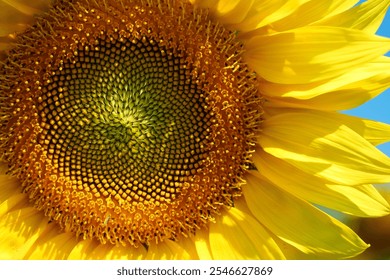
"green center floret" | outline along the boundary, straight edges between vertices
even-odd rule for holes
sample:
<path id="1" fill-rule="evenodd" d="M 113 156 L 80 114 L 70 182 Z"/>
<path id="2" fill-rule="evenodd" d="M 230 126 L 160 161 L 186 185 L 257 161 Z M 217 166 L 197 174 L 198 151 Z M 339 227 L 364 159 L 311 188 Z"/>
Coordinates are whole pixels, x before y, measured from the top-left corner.
<path id="1" fill-rule="evenodd" d="M 174 192 L 186 176 L 200 167 L 203 154 L 207 152 L 204 143 L 207 137 L 207 129 L 211 124 L 209 110 L 205 109 L 205 102 L 202 91 L 191 81 L 186 65 L 179 56 L 167 55 L 168 51 L 144 39 L 143 42 L 130 42 L 119 44 L 107 43 L 103 40 L 95 50 L 86 49 L 78 51 L 78 55 L 72 63 L 65 61 L 52 79 L 57 82 L 44 94 L 40 107 L 43 112 L 42 123 L 47 129 L 41 143 L 49 143 L 49 157 L 59 166 L 63 174 L 67 174 L 80 185 L 91 178 L 95 186 L 102 185 L 101 194 L 106 193 L 112 183 L 117 184 L 120 180 L 128 184 L 121 184 L 122 198 L 127 199 L 126 190 L 130 190 L 130 196 L 136 200 L 164 198 L 157 190 L 148 190 L 133 183 L 135 175 L 148 182 L 152 180 L 167 179 L 163 176 L 175 176 L 163 187 L 170 188 Z M 73 160 L 61 162 L 64 156 Z"/>

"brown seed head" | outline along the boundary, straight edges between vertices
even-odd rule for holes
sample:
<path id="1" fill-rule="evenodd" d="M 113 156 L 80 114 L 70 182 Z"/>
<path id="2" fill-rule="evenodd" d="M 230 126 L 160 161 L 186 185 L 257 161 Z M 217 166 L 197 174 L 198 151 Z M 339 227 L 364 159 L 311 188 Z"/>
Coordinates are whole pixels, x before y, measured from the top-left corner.
<path id="1" fill-rule="evenodd" d="M 11 172 L 21 180 L 23 189 L 34 205 L 67 231 L 72 231 L 83 238 L 96 238 L 101 242 L 136 246 L 189 235 L 212 220 L 224 206 L 233 206 L 233 198 L 240 195 L 243 174 L 249 163 L 261 117 L 259 96 L 255 77 L 241 58 L 243 49 L 235 33 L 212 21 L 206 10 L 198 10 L 185 1 L 163 0 L 158 1 L 124 0 L 84 0 L 80 1 L 60 1 L 31 28 L 21 35 L 0 69 L 1 127 L 0 138 L 3 157 L 9 164 Z"/>

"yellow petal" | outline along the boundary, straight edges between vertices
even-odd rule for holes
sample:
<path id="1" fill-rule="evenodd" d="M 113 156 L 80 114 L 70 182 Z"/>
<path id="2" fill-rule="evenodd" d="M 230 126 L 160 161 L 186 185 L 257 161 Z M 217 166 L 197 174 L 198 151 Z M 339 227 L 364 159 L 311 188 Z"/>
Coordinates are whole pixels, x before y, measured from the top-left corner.
<path id="1" fill-rule="evenodd" d="M 304 114 L 305 113 L 311 114 L 315 114 L 334 121 L 347 126 L 360 135 L 369 142 L 374 145 L 378 145 L 390 141 L 390 125 L 383 123 L 375 121 L 365 119 L 336 112 L 332 112 L 315 110 L 294 108 L 280 108 L 272 106 L 271 108 L 269 103 L 264 109 L 266 113 L 269 117 L 281 114 L 292 113 Z"/>
<path id="2" fill-rule="evenodd" d="M 270 82 L 286 84 L 303 84 L 316 82 L 330 79 L 339 76 L 381 56 L 390 48 L 390 40 L 365 33 L 361 31 L 349 29 L 328 27 L 315 27 L 307 26 L 287 32 L 264 36 L 256 36 L 246 42 L 246 48 L 245 59 L 261 77 Z"/>
<path id="3" fill-rule="evenodd" d="M 312 254 L 307 254 L 299 250 L 295 247 L 289 244 L 278 238 L 274 238 L 278 245 L 282 250 L 287 260 L 320 260 L 324 258 L 320 256 L 322 255 L 317 256 Z"/>
<path id="4" fill-rule="evenodd" d="M 31 207 L 28 207 L 8 212 L 5 216 L 1 217 L 0 222 L 0 259 L 24 259 L 29 251 L 34 247 L 35 242 L 42 234 L 48 230 L 53 225 L 48 225 L 47 220 L 43 219 L 41 214 L 36 210 Z"/>
<path id="5" fill-rule="evenodd" d="M 249 208 L 257 219 L 274 234 L 286 242 L 307 254 L 315 253 L 319 258 L 344 258 L 351 257 L 360 253 L 368 247 L 353 231 L 337 220 L 319 210 L 310 204 L 295 197 L 280 189 L 274 185 L 252 174 L 248 174 L 247 178 L 248 182 L 248 186 L 243 186 L 243 192 Z"/>
<path id="6" fill-rule="evenodd" d="M 0 204 L 0 219 L 9 212 L 10 212 L 15 208 L 20 209 L 20 206 L 19 208 L 16 206 L 20 205 L 24 205 L 23 206 L 27 205 L 27 202 L 26 195 L 21 193 L 20 194 L 16 194 L 12 196 L 8 199 Z"/>
<path id="7" fill-rule="evenodd" d="M 321 20 L 315 24 L 318 25 L 322 25 L 343 27 L 363 30 L 370 33 L 374 34 L 380 26 L 382 22 L 387 10 L 390 5 L 390 2 L 385 0 L 369 0 L 348 10 L 326 19 Z"/>
<path id="8" fill-rule="evenodd" d="M 68 259 L 78 259 L 76 258 L 77 254 L 77 250 L 78 251 L 82 250 L 85 246 L 84 250 L 89 250 L 84 252 L 84 256 L 88 259 L 95 260 L 107 260 L 107 255 L 113 247 L 113 245 L 109 244 L 102 244 L 98 241 L 90 243 L 88 247 L 88 243 L 84 243 L 89 240 L 85 240 L 83 241 L 78 242 L 71 252 L 68 257 Z"/>
<path id="9" fill-rule="evenodd" d="M 96 240 L 88 239 L 87 240 L 83 240 L 78 242 L 72 250 L 68 256 L 69 261 L 70 260 L 78 260 L 93 259 L 95 249 L 99 244 Z"/>
<path id="10" fill-rule="evenodd" d="M 290 1 L 280 0 L 266 0 L 264 1 L 256 1 L 243 20 L 232 26 L 234 28 L 243 32 L 247 32 L 257 30 L 256 34 L 260 35 L 268 32 L 268 30 L 279 31 L 291 29 L 307 25 L 335 14 L 343 12 L 353 6 L 358 1 L 354 0 L 345 1 L 343 0 L 297 0 Z"/>
<path id="11" fill-rule="evenodd" d="M 307 84 L 287 85 L 268 82 L 262 82 L 262 94 L 268 97 L 272 105 L 279 107 L 314 108 L 317 109 L 334 111 L 352 108 L 362 104 L 378 95 L 390 86 L 390 77 L 388 74 L 390 71 L 390 58 L 386 57 L 382 57 L 375 61 L 363 65 L 342 75 L 331 80 Z"/>
<path id="12" fill-rule="evenodd" d="M 265 151 L 277 157 L 286 161 L 300 169 L 308 173 L 341 185 L 359 185 L 375 183 L 386 183 L 390 181 L 390 159 L 353 130 L 345 125 L 322 114 L 307 111 L 303 113 L 289 113 L 277 115 L 263 121 L 263 130 L 258 141 Z"/>
<path id="13" fill-rule="evenodd" d="M 53 259 L 58 260 L 62 260 L 67 259 L 74 248 L 77 245 L 78 241 L 75 237 L 75 234 L 70 232 L 62 232 L 58 225 L 53 224 L 53 228 L 40 236 L 31 247 L 29 251 L 26 255 L 26 259 L 44 260 Z"/>
<path id="14" fill-rule="evenodd" d="M 106 254 L 102 255 L 99 254 L 99 257 L 104 257 L 101 259 L 112 260 L 138 260 L 145 259 L 147 253 L 146 249 L 142 246 L 141 246 L 137 248 L 129 247 L 115 246 L 111 246 L 111 247 Z"/>
<path id="15" fill-rule="evenodd" d="M 374 145 L 378 145 L 390 141 L 390 125 L 388 124 L 370 120 L 367 120 L 356 117 L 340 114 L 336 114 L 339 118 L 340 122 L 345 124 L 356 132 L 361 135 L 369 142 Z"/>
<path id="16" fill-rule="evenodd" d="M 315 204 L 324 206 L 328 208 L 337 210 L 345 213 L 363 217 L 382 216 L 390 213 L 390 207 L 384 199 L 373 186 L 369 185 L 357 186 L 355 187 L 329 184 L 328 182 L 298 169 L 284 161 L 274 157 L 266 153 L 258 148 L 253 158 L 254 163 L 261 174 L 275 185 L 297 197 Z"/>
<path id="17" fill-rule="evenodd" d="M 26 27 L 34 21 L 33 15 L 38 14 L 45 10 L 49 7 L 50 1 L 48 0 L 27 1 L 21 0 L 0 0 L 0 36 L 5 36 L 11 33 L 23 31 Z"/>
<path id="18" fill-rule="evenodd" d="M 205 1 L 192 1 L 195 5 L 202 8 L 206 8 L 210 9 L 213 15 L 217 17 L 218 22 L 225 24 L 233 24 L 241 22 L 245 17 L 255 1 L 254 0 L 238 1 L 227 0 L 223 0 L 213 1 L 207 0 Z"/>
<path id="19" fill-rule="evenodd" d="M 249 10 L 246 16 L 242 21 L 237 24 L 231 26 L 241 32 L 246 32 L 258 29 L 264 26 L 269 25 L 273 23 L 294 13 L 300 6 L 309 1 L 310 0 L 294 0 L 290 1 L 280 0 L 266 0 L 262 1 L 256 1 Z"/>
<path id="20" fill-rule="evenodd" d="M 11 41 L 10 38 L 7 38 L 8 35 L 15 32 L 21 32 L 27 28 L 29 26 L 28 25 L 24 23 L 0 22 L 0 44 L 3 45 L 0 50 L 2 50 L 6 48 L 5 45 L 6 43 Z M 25 17 L 23 16 L 22 16 L 24 21 Z M 29 21 L 25 20 L 26 23 Z"/>
<path id="21" fill-rule="evenodd" d="M 117 246 L 109 244 L 101 244 L 96 240 L 87 239 L 78 242 L 69 254 L 68 259 L 77 260 L 83 260 L 87 259 L 92 260 L 138 260 L 145 259 L 147 253 L 146 249 L 142 245 L 138 248 Z"/>
<path id="22" fill-rule="evenodd" d="M 237 208 L 232 208 L 225 211 L 221 216 L 217 218 L 216 223 L 210 224 L 210 245 L 214 259 L 232 259 L 236 260 L 245 259 L 284 259 L 284 256 L 280 249 L 275 242 L 261 224 L 256 221 L 250 214 L 243 212 Z"/>
<path id="23" fill-rule="evenodd" d="M 189 2 L 198 7 L 206 9 L 215 9 L 219 1 L 220 0 L 189 0 Z"/>
<path id="24" fill-rule="evenodd" d="M 20 0 L 0 0 L 0 5 L 4 8 L 8 6 L 22 13 L 27 15 L 32 16 L 41 12 L 50 5 L 50 0 L 36 0 L 32 1 Z"/>
<path id="25" fill-rule="evenodd" d="M 0 196 L 0 204 L 11 197 L 18 194 L 19 193 L 21 193 L 20 182 L 14 177 L 7 175 L 0 175 L 0 183 L 1 187 Z"/>
<path id="26" fill-rule="evenodd" d="M 169 240 L 160 243 L 156 245 L 157 244 L 151 244 L 148 249 L 147 256 L 146 254 L 146 259 L 151 260 L 186 260 L 193 259 L 191 255 L 186 249 L 186 248 L 177 242 Z"/>
<path id="27" fill-rule="evenodd" d="M 194 238 L 194 241 L 198 255 L 200 260 L 211 260 L 213 259 L 210 246 L 209 239 L 209 229 L 203 229 L 197 231 Z"/>
<path id="28" fill-rule="evenodd" d="M 359 1 L 355 0 L 312 0 L 297 6 L 300 7 L 288 16 L 283 18 L 276 22 L 272 22 L 272 28 L 277 31 L 283 31 L 292 29 L 308 25 L 333 15 L 344 11 L 352 7 Z"/>

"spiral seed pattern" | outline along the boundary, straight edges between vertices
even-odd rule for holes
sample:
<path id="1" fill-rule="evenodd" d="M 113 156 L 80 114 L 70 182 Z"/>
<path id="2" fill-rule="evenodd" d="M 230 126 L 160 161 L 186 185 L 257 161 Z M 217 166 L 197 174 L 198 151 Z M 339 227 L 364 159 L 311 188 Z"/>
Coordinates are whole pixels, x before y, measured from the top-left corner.
<path id="1" fill-rule="evenodd" d="M 0 111 L 2 128 L 0 134 L 2 156 L 9 164 L 11 173 L 21 179 L 23 191 L 28 194 L 31 202 L 66 231 L 71 231 L 81 238 L 95 238 L 104 243 L 138 246 L 189 235 L 213 220 L 224 207 L 232 207 L 234 198 L 240 195 L 243 174 L 251 163 L 250 158 L 261 119 L 261 99 L 257 91 L 257 79 L 241 58 L 242 46 L 236 38 L 236 34 L 213 22 L 206 10 L 198 10 L 185 1 L 162 0 L 158 1 L 125 0 L 107 1 L 84 1 L 60 1 L 30 29 L 20 36 L 17 46 L 11 50 L 0 70 L 0 98 L 4 101 Z"/>

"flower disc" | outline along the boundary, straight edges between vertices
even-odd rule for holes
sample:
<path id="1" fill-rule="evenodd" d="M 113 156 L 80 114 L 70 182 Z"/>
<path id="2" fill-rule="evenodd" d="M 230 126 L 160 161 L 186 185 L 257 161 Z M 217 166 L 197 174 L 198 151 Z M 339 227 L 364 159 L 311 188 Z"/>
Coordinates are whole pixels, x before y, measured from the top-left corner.
<path id="1" fill-rule="evenodd" d="M 84 1 L 60 1 L 31 28 L 21 35 L 1 69 L 2 127 L 1 136 L 2 148 L 11 171 L 22 181 L 23 189 L 37 208 L 67 231 L 72 231 L 83 238 L 97 238 L 100 242 L 135 246 L 185 236 L 212 221 L 223 206 L 233 206 L 233 198 L 241 194 L 242 174 L 249 165 L 255 134 L 261 118 L 260 103 L 255 76 L 241 60 L 242 48 L 234 33 L 213 22 L 205 10 L 196 10 L 185 1 Z"/>

